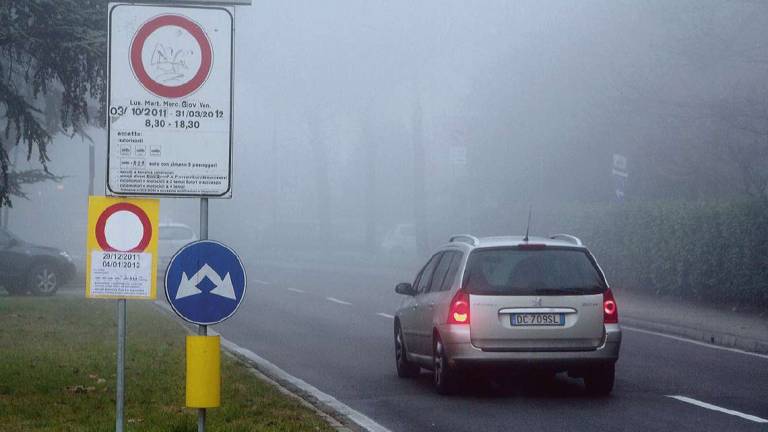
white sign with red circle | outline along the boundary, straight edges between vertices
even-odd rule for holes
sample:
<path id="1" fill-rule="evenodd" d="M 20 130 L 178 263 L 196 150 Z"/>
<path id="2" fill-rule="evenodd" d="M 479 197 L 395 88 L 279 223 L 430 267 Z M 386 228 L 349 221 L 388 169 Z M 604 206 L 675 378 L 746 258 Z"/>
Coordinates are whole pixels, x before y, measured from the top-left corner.
<path id="1" fill-rule="evenodd" d="M 88 244 L 86 296 L 90 298 L 137 298 L 152 299 L 156 296 L 157 220 L 159 205 L 156 200 L 121 200 L 103 197 L 91 197 L 89 201 L 89 233 Z"/>
<path id="2" fill-rule="evenodd" d="M 128 196 L 231 197 L 233 19 L 231 9 L 220 7 L 113 4 L 109 7 L 109 97 L 107 194 Z"/>
<path id="3" fill-rule="evenodd" d="M 130 55 L 131 66 L 137 80 L 150 92 L 163 98 L 180 98 L 192 94 L 204 84 L 211 70 L 212 60 L 212 48 L 204 31 L 197 23 L 182 15 L 163 14 L 153 17 L 139 28 L 131 42 Z"/>

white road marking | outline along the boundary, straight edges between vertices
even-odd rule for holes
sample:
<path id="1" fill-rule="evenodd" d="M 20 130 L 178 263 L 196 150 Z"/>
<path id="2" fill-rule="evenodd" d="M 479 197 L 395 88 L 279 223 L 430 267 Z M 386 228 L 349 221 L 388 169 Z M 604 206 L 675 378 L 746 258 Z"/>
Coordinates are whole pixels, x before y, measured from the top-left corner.
<path id="1" fill-rule="evenodd" d="M 668 397 L 684 402 L 698 406 L 707 409 L 724 413 L 742 418 L 748 420 L 759 423 L 768 423 L 768 420 L 755 416 L 724 408 L 694 399 L 688 397 L 676 395 L 666 395 Z"/>
<path id="2" fill-rule="evenodd" d="M 394 316 L 389 314 L 379 312 L 379 313 L 376 314 L 385 318 L 394 319 Z"/>
<path id="3" fill-rule="evenodd" d="M 333 297 L 326 297 L 326 300 L 340 304 L 345 305 L 352 305 L 352 303 L 337 299 Z"/>
<path id="4" fill-rule="evenodd" d="M 297 293 L 306 293 L 306 291 L 300 289 L 294 288 L 287 288 L 288 291 L 291 291 Z"/>
<path id="5" fill-rule="evenodd" d="M 658 332 L 636 328 L 634 327 L 622 325 L 621 328 L 626 330 L 653 335 L 670 339 L 689 343 L 714 349 L 732 352 L 760 358 L 764 359 L 768 359 L 768 355 L 750 352 L 738 349 L 719 346 L 678 336 L 670 335 Z"/>
<path id="6" fill-rule="evenodd" d="M 266 285 L 270 285 L 270 282 L 262 280 L 256 279 L 251 279 L 251 281 L 256 283 L 259 284 Z"/>

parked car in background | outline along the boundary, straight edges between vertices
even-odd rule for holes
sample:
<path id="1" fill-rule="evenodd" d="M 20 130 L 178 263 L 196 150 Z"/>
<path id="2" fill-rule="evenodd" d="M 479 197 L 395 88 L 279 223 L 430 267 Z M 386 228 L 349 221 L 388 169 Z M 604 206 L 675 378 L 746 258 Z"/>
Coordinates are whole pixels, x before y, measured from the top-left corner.
<path id="1" fill-rule="evenodd" d="M 411 260 L 417 256 L 418 252 L 418 246 L 415 225 L 411 223 L 402 223 L 394 226 L 384 235 L 380 247 L 385 256 L 390 263 L 402 263 Z"/>
<path id="2" fill-rule="evenodd" d="M 159 229 L 158 250 L 158 271 L 164 272 L 170 262 L 171 258 L 175 255 L 177 251 L 187 244 L 198 240 L 197 234 L 187 225 L 179 223 L 160 223 L 158 229 Z"/>
<path id="3" fill-rule="evenodd" d="M 40 296 L 51 296 L 64 284 L 71 280 L 76 272 L 76 268 L 70 256 L 64 251 L 51 247 L 40 246 L 21 240 L 6 229 L 0 228 L 0 283 L 11 295 L 20 295 L 28 292 Z"/>
<path id="4" fill-rule="evenodd" d="M 578 238 L 568 235 L 555 235 L 550 238 L 534 237 L 489 237 L 480 239 L 467 235 L 455 236 L 435 253 L 411 283 L 398 284 L 395 291 L 406 296 L 395 317 L 394 330 L 397 373 L 401 377 L 414 377 L 424 368 L 432 370 L 437 391 L 443 394 L 453 391 L 459 374 L 467 370 L 486 369 L 498 374 L 510 369 L 534 368 L 549 375 L 566 370 L 570 376 L 583 378 L 588 392 L 595 395 L 608 395 L 613 388 L 615 373 L 614 363 L 618 360 L 621 338 L 616 302 L 603 274 L 594 257 Z"/>

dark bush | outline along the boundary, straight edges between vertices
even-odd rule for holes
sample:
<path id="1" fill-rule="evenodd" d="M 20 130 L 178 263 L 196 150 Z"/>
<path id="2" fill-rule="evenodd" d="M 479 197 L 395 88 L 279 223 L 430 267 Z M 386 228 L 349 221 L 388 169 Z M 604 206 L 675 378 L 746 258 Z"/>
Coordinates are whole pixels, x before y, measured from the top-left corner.
<path id="1" fill-rule="evenodd" d="M 552 225 L 578 234 L 591 249 L 601 263 L 612 285 L 631 290 L 645 291 L 724 304 L 743 304 L 768 307 L 768 210 L 763 204 L 754 202 L 645 202 L 569 208 L 562 213 L 545 215 Z"/>

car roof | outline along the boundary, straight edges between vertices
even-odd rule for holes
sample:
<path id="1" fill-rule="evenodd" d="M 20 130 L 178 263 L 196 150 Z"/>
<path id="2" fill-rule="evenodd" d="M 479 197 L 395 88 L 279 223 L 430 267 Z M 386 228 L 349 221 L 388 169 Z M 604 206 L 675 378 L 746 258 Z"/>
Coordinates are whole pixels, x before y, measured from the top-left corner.
<path id="1" fill-rule="evenodd" d="M 191 227 L 185 224 L 179 223 L 168 222 L 166 223 L 162 223 L 158 224 L 159 229 L 160 228 L 175 227 L 191 229 Z"/>
<path id="2" fill-rule="evenodd" d="M 576 237 L 567 238 L 557 238 L 537 236 L 529 236 L 528 241 L 525 241 L 525 237 L 521 235 L 513 236 L 497 236 L 481 237 L 477 238 L 463 235 L 451 237 L 453 238 L 439 249 L 450 248 L 474 249 L 481 248 L 487 248 L 511 246 L 519 246 L 525 244 L 543 244 L 547 246 L 558 247 L 564 247 L 578 249 L 586 249 Z M 468 241 L 460 240 L 464 239 Z"/>

